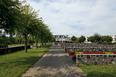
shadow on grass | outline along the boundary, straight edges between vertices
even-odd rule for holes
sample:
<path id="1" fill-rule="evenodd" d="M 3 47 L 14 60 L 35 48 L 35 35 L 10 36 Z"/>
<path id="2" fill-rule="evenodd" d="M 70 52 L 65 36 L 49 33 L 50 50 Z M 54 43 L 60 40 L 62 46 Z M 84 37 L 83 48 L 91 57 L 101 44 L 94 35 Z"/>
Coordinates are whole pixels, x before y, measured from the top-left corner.
<path id="1" fill-rule="evenodd" d="M 40 51 L 38 52 L 38 51 L 34 51 L 34 52 L 28 52 L 28 53 L 46 53 L 44 51 Z M 47 52 L 47 51 L 46 51 Z"/>
<path id="2" fill-rule="evenodd" d="M 116 77 L 116 76 L 114 76 L 114 73 L 109 74 L 101 72 L 95 71 L 91 71 L 93 72 L 88 72 L 87 77 L 112 77 Z"/>
<path id="3" fill-rule="evenodd" d="M 28 57 L 21 57 L 23 58 L 18 58 L 16 61 L 15 59 L 11 61 L 3 63 L 0 63 L 1 66 L 5 64 L 8 65 L 14 64 L 12 65 L 16 66 L 18 65 L 18 66 L 22 65 L 33 64 L 39 59 L 42 57 L 32 57 L 26 58 Z"/>
<path id="4" fill-rule="evenodd" d="M 7 62 L 0 63 L 0 67 L 1 69 L 0 70 L 4 70 L 4 71 L 1 71 L 0 74 L 2 74 L 0 77 L 6 77 L 6 76 L 8 77 L 13 77 L 15 75 L 16 77 L 21 77 L 22 74 L 32 66 L 33 64 L 35 64 L 35 62 L 37 62 L 38 59 L 40 59 L 41 57 L 34 57 L 34 56 L 28 58 L 26 57 L 17 58 L 17 60 L 15 59 L 15 60 L 12 60 Z M 15 74 L 16 72 L 15 71 L 17 71 L 17 75 Z M 7 73 L 7 72 L 10 72 L 10 73 Z M 7 74 L 9 75 L 7 76 Z M 12 71 L 9 71 L 12 70 Z M 21 72 L 21 71 L 23 71 Z M 5 70 L 4 69 L 5 69 Z M 18 70 L 18 71 L 17 70 Z M 3 74 L 2 73 L 3 73 Z"/>

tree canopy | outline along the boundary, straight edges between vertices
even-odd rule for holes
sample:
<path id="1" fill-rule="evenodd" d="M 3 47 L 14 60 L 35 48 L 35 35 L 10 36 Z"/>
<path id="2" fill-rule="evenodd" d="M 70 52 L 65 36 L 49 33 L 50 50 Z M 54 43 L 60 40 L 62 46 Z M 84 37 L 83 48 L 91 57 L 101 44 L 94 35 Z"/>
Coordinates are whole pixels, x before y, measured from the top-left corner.
<path id="1" fill-rule="evenodd" d="M 97 34 L 95 34 L 92 36 L 88 37 L 88 41 L 95 43 L 111 43 L 113 39 L 111 36 L 100 36 L 102 35 L 95 33 Z"/>
<path id="2" fill-rule="evenodd" d="M 88 40 L 89 41 L 96 43 L 100 43 L 101 41 L 101 35 L 97 33 L 93 34 L 95 35 L 89 37 Z"/>
<path id="3" fill-rule="evenodd" d="M 71 42 L 72 40 L 73 42 L 77 40 L 78 39 L 74 36 L 72 36 L 71 38 Z"/>
<path id="4" fill-rule="evenodd" d="M 85 41 L 86 40 L 85 36 L 82 35 L 79 39 L 80 44 L 81 43 Z"/>
<path id="5" fill-rule="evenodd" d="M 13 36 L 15 35 L 16 38 L 14 38 L 18 40 L 18 42 L 23 42 L 21 41 L 22 39 L 25 43 L 25 52 L 27 52 L 27 47 L 26 49 L 27 45 L 28 39 L 35 41 L 37 43 L 40 39 L 42 43 L 42 44 L 48 42 L 49 40 L 50 42 L 52 38 L 53 40 L 53 36 L 48 27 L 48 25 L 43 22 L 42 17 L 37 17 L 39 16 L 38 13 L 40 11 L 36 11 L 29 5 L 31 4 L 23 4 L 23 2 L 21 2 L 18 0 L 0 0 L 0 29 L 4 30 L 4 31 L 10 35 L 10 39 L 11 41 L 14 40 Z"/>
<path id="6" fill-rule="evenodd" d="M 113 40 L 111 36 L 103 36 L 102 35 L 101 40 L 103 43 L 109 43 L 113 41 L 111 40 Z"/>

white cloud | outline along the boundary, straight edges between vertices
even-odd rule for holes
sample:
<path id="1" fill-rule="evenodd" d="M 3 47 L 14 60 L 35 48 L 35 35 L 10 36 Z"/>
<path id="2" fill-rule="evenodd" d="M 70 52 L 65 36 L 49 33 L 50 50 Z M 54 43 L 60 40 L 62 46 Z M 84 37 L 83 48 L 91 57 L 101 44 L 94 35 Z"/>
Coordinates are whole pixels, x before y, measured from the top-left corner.
<path id="1" fill-rule="evenodd" d="M 116 34 L 116 29 L 115 31 L 116 25 L 116 7 L 115 2 L 116 4 L 116 0 L 38 0 L 27 0 L 27 3 L 31 3 L 30 4 L 34 9 L 39 10 L 40 8 L 39 17 L 42 17 L 46 24 L 50 25 L 51 30 L 53 33 L 54 34 L 67 34 L 71 36 L 73 35 L 78 36 L 83 35 L 88 36 L 92 35 L 96 32 L 101 34 L 104 35 L 105 34 L 110 35 L 108 34 L 112 35 Z"/>

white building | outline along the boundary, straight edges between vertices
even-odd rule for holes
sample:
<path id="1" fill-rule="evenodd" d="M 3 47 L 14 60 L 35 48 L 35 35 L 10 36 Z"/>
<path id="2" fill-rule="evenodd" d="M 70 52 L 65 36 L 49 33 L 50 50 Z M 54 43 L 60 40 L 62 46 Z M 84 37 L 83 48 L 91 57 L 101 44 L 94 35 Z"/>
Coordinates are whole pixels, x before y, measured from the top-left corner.
<path id="1" fill-rule="evenodd" d="M 72 40 L 70 40 L 71 38 L 67 36 L 69 35 L 54 35 L 56 39 L 57 42 L 68 42 Z"/>

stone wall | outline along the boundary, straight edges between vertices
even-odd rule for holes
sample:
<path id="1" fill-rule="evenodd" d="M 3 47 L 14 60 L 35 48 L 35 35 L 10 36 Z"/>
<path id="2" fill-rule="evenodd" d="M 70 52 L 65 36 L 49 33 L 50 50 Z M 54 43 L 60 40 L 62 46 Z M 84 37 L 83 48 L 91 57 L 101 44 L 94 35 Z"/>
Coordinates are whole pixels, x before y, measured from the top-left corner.
<path id="1" fill-rule="evenodd" d="M 76 57 L 76 61 L 77 65 L 81 65 L 83 64 L 90 65 L 88 64 L 101 65 L 116 65 L 116 54 L 77 54 Z"/>
<path id="2" fill-rule="evenodd" d="M 104 44 L 90 43 L 92 44 L 82 43 L 62 43 L 61 46 L 67 49 L 65 50 L 68 52 L 73 51 L 86 52 L 116 52 L 116 45 Z"/>

